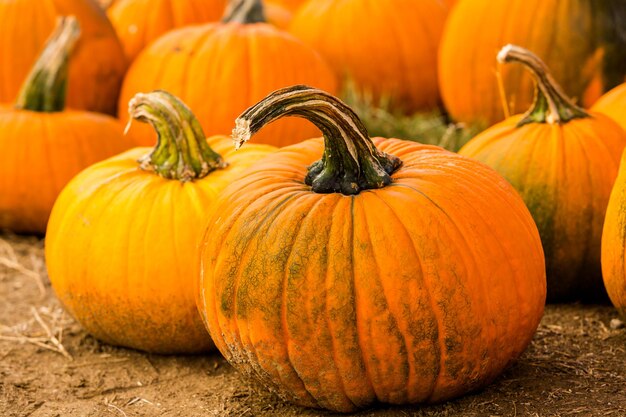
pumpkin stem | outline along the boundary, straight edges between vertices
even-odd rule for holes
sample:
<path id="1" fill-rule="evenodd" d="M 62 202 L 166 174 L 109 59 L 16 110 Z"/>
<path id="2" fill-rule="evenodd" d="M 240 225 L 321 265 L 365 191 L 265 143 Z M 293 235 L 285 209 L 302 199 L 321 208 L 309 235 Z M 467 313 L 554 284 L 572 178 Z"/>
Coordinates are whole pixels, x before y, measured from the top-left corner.
<path id="1" fill-rule="evenodd" d="M 18 109 L 40 112 L 60 112 L 64 110 L 67 90 L 69 63 L 69 58 L 80 36 L 80 29 L 78 21 L 74 16 L 58 17 L 56 28 L 47 41 L 42 52 L 25 81 L 18 96 L 15 106 Z"/>
<path id="2" fill-rule="evenodd" d="M 139 160 L 141 168 L 147 171 L 153 171 L 165 178 L 178 180 L 185 182 L 203 178 L 216 169 L 226 168 L 227 164 L 220 155 L 211 149 L 207 142 L 200 123 L 188 107 L 176 97 L 165 91 L 155 91 L 147 94 L 139 93 L 132 98 L 129 103 L 129 113 L 132 119 L 152 124 L 158 135 L 157 145 L 152 152 Z"/>
<path id="3" fill-rule="evenodd" d="M 520 126 L 531 123 L 563 124 L 577 118 L 586 118 L 590 115 L 583 109 L 572 102 L 563 91 L 551 74 L 546 64 L 537 56 L 527 49 L 514 45 L 509 44 L 502 48 L 497 57 L 498 61 L 502 63 L 519 62 L 523 64 L 532 74 L 536 80 L 535 99 L 533 105 L 518 124 Z"/>
<path id="4" fill-rule="evenodd" d="M 266 23 L 267 21 L 265 14 L 263 3 L 261 0 L 230 0 L 228 4 L 224 15 L 222 19 L 222 23 L 238 23 L 243 24 Z"/>
<path id="5" fill-rule="evenodd" d="M 402 162 L 399 158 L 379 151 L 370 138 L 364 125 L 352 109 L 335 97 L 323 91 L 305 86 L 294 86 L 278 90 L 244 112 L 236 121 L 233 136 L 237 149 L 265 125 L 285 116 L 293 116 L 305 118 L 314 124 L 324 133 L 325 149 L 322 159 L 310 166 L 305 181 L 316 193 L 328 193 L 339 192 L 345 195 L 354 195 L 363 190 L 381 188 L 391 183 L 390 175 L 400 167 Z"/>

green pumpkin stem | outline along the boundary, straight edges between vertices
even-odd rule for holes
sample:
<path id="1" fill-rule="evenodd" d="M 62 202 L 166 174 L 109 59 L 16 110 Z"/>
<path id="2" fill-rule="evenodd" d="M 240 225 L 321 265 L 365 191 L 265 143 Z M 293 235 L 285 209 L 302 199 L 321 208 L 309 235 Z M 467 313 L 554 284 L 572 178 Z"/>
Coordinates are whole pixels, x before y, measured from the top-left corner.
<path id="1" fill-rule="evenodd" d="M 152 125 L 158 134 L 157 144 L 151 153 L 139 160 L 141 168 L 147 171 L 152 171 L 167 179 L 173 179 L 185 182 L 203 178 L 216 169 L 224 169 L 227 165 L 221 156 L 210 148 L 199 122 L 188 107 L 176 97 L 166 91 L 155 91 L 147 94 L 139 93 L 129 102 L 129 112 L 131 120 L 135 119 Z"/>
<path id="2" fill-rule="evenodd" d="M 590 116 L 585 110 L 573 103 L 567 96 L 551 74 L 546 64 L 537 56 L 530 51 L 521 47 L 509 44 L 502 48 L 497 57 L 498 61 L 502 63 L 518 62 L 523 64 L 532 74 L 536 81 L 535 98 L 534 102 L 530 110 L 526 113 L 518 124 L 520 126 L 531 123 L 563 124 L 578 118 L 586 118 Z"/>
<path id="3" fill-rule="evenodd" d="M 74 16 L 58 18 L 57 25 L 54 31 L 47 41 L 42 52 L 25 81 L 18 96 L 15 106 L 18 109 L 40 112 L 60 112 L 64 110 L 67 90 L 69 66 L 69 58 L 80 36 L 80 29 L 78 21 Z"/>
<path id="4" fill-rule="evenodd" d="M 363 190 L 381 188 L 391 183 L 391 174 L 401 166 L 402 162 L 399 158 L 382 152 L 376 148 L 362 122 L 352 109 L 335 97 L 323 91 L 305 86 L 293 86 L 276 91 L 244 112 L 236 121 L 233 137 L 237 149 L 265 125 L 285 116 L 293 116 L 305 118 L 314 124 L 324 133 L 325 149 L 322 159 L 310 166 L 305 181 L 316 193 L 330 193 L 337 192 L 347 195 L 354 195 Z"/>
<path id="5" fill-rule="evenodd" d="M 243 24 L 266 23 L 267 21 L 265 14 L 263 3 L 261 0 L 230 0 L 228 4 L 224 15 L 222 19 L 222 23 L 238 23 Z"/>

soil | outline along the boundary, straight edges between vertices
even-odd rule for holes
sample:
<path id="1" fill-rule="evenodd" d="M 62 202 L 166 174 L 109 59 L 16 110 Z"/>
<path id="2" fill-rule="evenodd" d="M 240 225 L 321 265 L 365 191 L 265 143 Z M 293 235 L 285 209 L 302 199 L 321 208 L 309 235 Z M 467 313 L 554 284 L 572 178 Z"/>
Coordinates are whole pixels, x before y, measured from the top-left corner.
<path id="1" fill-rule="evenodd" d="M 62 310 L 47 280 L 43 258 L 43 242 L 37 238 L 0 235 L 0 393 L 0 416 L 189 416 L 331 416 L 335 414 L 305 409 L 285 404 L 255 384 L 241 379 L 218 353 L 201 356 L 157 356 L 105 345 L 90 337 Z M 626 330 L 619 327 L 617 311 L 607 306 L 557 305 L 547 307 L 543 321 L 530 347 L 515 365 L 485 390 L 445 404 L 419 407 L 376 407 L 354 415 L 359 417 L 438 416 L 626 416 Z"/>

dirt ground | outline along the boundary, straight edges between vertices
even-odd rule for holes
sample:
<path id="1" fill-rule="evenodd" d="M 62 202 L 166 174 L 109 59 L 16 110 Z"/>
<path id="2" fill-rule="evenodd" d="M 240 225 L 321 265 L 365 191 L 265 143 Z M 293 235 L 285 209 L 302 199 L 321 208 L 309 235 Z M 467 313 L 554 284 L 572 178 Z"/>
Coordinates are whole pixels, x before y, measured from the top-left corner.
<path id="1" fill-rule="evenodd" d="M 39 239 L 0 235 L 0 393 L 0 416 L 129 416 L 329 416 L 333 414 L 286 405 L 259 387 L 245 381 L 216 353 L 203 356 L 181 357 L 150 355 L 105 345 L 87 335 L 60 307 L 47 280 L 43 258 L 43 242 Z M 431 416 L 626 416 L 626 329 L 612 329 L 610 322 L 618 317 L 611 307 L 596 306 L 562 305 L 548 307 L 540 328 L 531 346 L 519 361 L 492 385 L 483 391 L 446 404 L 424 407 L 396 408 L 381 406 L 354 415 L 361 417 Z"/>

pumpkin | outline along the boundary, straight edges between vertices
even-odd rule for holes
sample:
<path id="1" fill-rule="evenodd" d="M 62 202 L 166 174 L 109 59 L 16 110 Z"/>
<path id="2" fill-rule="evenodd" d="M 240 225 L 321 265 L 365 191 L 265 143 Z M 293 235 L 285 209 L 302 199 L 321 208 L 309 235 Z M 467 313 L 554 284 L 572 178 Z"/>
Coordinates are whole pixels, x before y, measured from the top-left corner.
<path id="1" fill-rule="evenodd" d="M 294 12 L 306 2 L 308 0 L 266 0 L 266 4 L 276 5 L 292 12 Z"/>
<path id="2" fill-rule="evenodd" d="M 593 111 L 608 115 L 625 129 L 626 129 L 626 83 L 624 83 L 610 91 L 603 96 L 596 102 L 592 108 Z"/>
<path id="3" fill-rule="evenodd" d="M 0 2 L 0 51 L 0 102 L 9 103 L 15 100 L 21 86 L 37 58 L 49 34 L 53 31 L 57 15 L 75 15 L 80 22 L 82 35 L 71 63 L 69 73 L 69 89 L 67 97 L 68 106 L 75 109 L 82 109 L 114 115 L 116 113 L 118 96 L 121 84 L 126 68 L 126 63 L 121 46 L 114 30 L 100 6 L 92 0 L 12 0 Z"/>
<path id="4" fill-rule="evenodd" d="M 489 126 L 511 115 L 525 111 L 533 102 L 533 80 L 519 68 L 500 68 L 492 55 L 504 45 L 509 43 L 522 46 L 543 57 L 565 90 L 579 102 L 588 107 L 606 91 L 623 82 L 626 75 L 626 37 L 622 29 L 626 23 L 626 9 L 622 0 L 511 0 L 503 1 L 481 0 L 461 0 L 450 14 L 441 43 L 439 66 L 439 80 L 443 101 L 452 118 L 460 122 Z"/>
<path id="5" fill-rule="evenodd" d="M 545 297 L 545 275 L 543 254 L 536 226 L 518 194 L 501 176 L 483 164 L 433 146 L 394 139 L 370 139 L 362 122 L 346 105 L 325 92 L 298 86 L 277 91 L 239 117 L 233 135 L 239 146 L 265 125 L 286 115 L 304 117 L 318 126 L 326 136 L 283 148 L 253 166 L 220 194 L 209 215 L 208 226 L 201 250 L 201 272 L 197 294 L 200 311 L 219 350 L 232 365 L 299 405 L 349 412 L 376 402 L 399 404 L 443 401 L 483 387 L 499 375 L 528 346 L 542 314 Z"/>
<path id="6" fill-rule="evenodd" d="M 228 134 L 232 129 L 232 122 L 240 112 L 275 89 L 303 81 L 336 93 L 336 79 L 331 69 L 317 53 L 287 33 L 262 22 L 262 4 L 257 0 L 246 0 L 232 3 L 231 12 L 224 22 L 184 28 L 170 32 L 153 43 L 139 55 L 129 70 L 123 85 L 120 106 L 136 93 L 156 89 L 164 89 L 177 95 L 193 109 L 207 134 Z M 315 127 L 300 120 L 288 120 L 277 123 L 257 138 L 258 142 L 282 146 L 319 135 L 319 131 Z M 145 130 L 135 132 L 138 139 L 147 144 L 153 143 L 153 136 Z M 127 116 L 121 115 L 122 122 L 126 120 Z"/>
<path id="7" fill-rule="evenodd" d="M 43 233 L 54 202 L 60 191 L 74 175 L 89 165 L 118 153 L 132 146 L 123 135 L 123 128 L 117 120 L 108 116 L 84 111 L 64 110 L 68 68 L 68 57 L 79 36 L 79 27 L 75 18 L 63 18 L 53 33 L 25 83 L 14 107 L 6 106 L 0 108 L 0 191 L 0 229 L 7 229 L 16 232 Z"/>
<path id="8" fill-rule="evenodd" d="M 199 124 L 187 106 L 166 92 L 154 92 L 137 95 L 129 104 L 133 118 L 148 122 L 157 130 L 159 138 L 155 148 L 136 148 L 88 168 L 75 177 L 60 195 L 51 216 L 46 239 L 46 260 L 51 283 L 63 305 L 90 334 L 107 343 L 158 353 L 192 353 L 209 349 L 213 346 L 196 309 L 194 294 L 196 248 L 199 242 L 208 209 L 218 192 L 233 180 L 244 168 L 274 150 L 268 145 L 257 145 L 241 152 L 234 152 L 230 140 L 224 136 L 206 139 Z"/>
<path id="9" fill-rule="evenodd" d="M 603 229 L 601 254 L 603 281 L 608 294 L 613 304 L 622 316 L 626 316 L 626 266 L 625 262 L 626 250 L 626 235 L 625 231 L 626 217 L 626 152 L 622 157 L 619 173 L 610 197 Z"/>
<path id="10" fill-rule="evenodd" d="M 587 112 L 570 101 L 539 58 L 528 50 L 510 45 L 500 51 L 498 59 L 503 62 L 521 62 L 537 80 L 536 102 L 526 114 L 512 117 L 478 135 L 460 150 L 460 154 L 477 159 L 497 170 L 520 192 L 539 228 L 546 257 L 548 289 L 548 301 L 601 300 L 606 298 L 601 276 L 600 249 L 602 229 L 610 193 L 617 174 L 620 156 L 626 144 L 626 134 L 616 123 L 606 116 Z"/>
<path id="11" fill-rule="evenodd" d="M 439 103 L 439 92 L 437 82 L 437 51 L 447 12 L 440 0 L 386 0 L 310 0 L 301 7 L 294 17 L 290 27 L 291 32 L 318 51 L 327 59 L 339 76 L 359 93 L 374 98 L 374 104 L 388 106 L 395 110 L 409 112 L 434 109 Z"/>
<path id="12" fill-rule="evenodd" d="M 223 14 L 227 1 L 222 0 L 120 0 L 110 8 L 108 14 L 122 42 L 126 55 L 131 62 L 145 46 L 172 29 L 194 24 L 218 21 Z"/>

